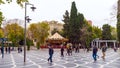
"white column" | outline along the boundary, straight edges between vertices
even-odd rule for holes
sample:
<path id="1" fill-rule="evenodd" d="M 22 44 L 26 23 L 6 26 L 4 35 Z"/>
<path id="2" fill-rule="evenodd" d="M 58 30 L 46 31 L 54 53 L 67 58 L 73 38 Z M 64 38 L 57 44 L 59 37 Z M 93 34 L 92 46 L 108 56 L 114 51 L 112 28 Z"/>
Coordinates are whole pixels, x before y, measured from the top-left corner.
<path id="1" fill-rule="evenodd" d="M 107 42 L 106 43 L 106 47 L 108 47 Z"/>
<path id="2" fill-rule="evenodd" d="M 100 41 L 99 43 L 99 49 L 100 47 Z"/>
<path id="3" fill-rule="evenodd" d="M 91 44 L 91 45 L 93 49 L 93 40 Z"/>
<path id="4" fill-rule="evenodd" d="M 116 46 L 115 45 L 115 41 L 114 44 L 114 49 Z"/>
<path id="5" fill-rule="evenodd" d="M 98 49 L 98 41 L 96 41 L 96 45 Z"/>

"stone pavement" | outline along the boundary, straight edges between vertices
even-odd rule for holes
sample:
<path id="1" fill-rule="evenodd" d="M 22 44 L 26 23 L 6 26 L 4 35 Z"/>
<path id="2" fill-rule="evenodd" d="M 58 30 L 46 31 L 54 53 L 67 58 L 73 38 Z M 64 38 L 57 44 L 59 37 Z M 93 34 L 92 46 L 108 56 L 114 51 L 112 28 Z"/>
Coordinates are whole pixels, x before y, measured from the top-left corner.
<path id="1" fill-rule="evenodd" d="M 27 58 L 26 63 L 24 66 L 23 57 L 23 53 L 17 53 L 17 51 L 15 51 L 10 54 L 5 54 L 4 58 L 2 59 L 1 55 L 0 58 L 0 68 L 120 68 L 120 50 L 116 52 L 115 53 L 112 49 L 108 49 L 106 53 L 106 59 L 104 62 L 101 58 L 101 50 L 99 50 L 98 55 L 100 56 L 97 61 L 98 62 L 93 62 L 92 53 L 91 51 L 88 53 L 83 50 L 80 50 L 80 53 L 74 53 L 74 51 L 72 56 L 70 56 L 64 55 L 66 56 L 62 58 L 61 56 L 60 58 L 60 52 L 57 48 L 57 50 L 55 50 L 53 58 L 53 63 L 48 63 L 47 58 L 48 60 L 48 50 L 46 49 L 42 49 L 44 50 L 35 50 L 27 51 Z"/>

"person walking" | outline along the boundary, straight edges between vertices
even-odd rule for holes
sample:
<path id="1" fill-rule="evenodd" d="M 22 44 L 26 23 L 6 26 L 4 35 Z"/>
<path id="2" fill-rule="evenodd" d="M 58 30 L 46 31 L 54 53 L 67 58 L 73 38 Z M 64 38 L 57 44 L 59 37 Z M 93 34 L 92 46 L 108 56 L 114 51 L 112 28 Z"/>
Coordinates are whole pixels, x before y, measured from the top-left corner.
<path id="1" fill-rule="evenodd" d="M 92 55 L 95 63 L 97 60 L 97 55 L 98 49 L 95 45 L 93 48 L 93 55 Z"/>
<path id="2" fill-rule="evenodd" d="M 4 58 L 4 47 L 1 47 L 1 50 L 2 58 Z"/>
<path id="3" fill-rule="evenodd" d="M 8 49 L 9 55 L 11 51 L 11 47 L 9 45 Z"/>
<path id="4" fill-rule="evenodd" d="M 106 57 L 105 51 L 106 53 L 107 48 L 104 44 L 102 47 L 102 58 L 105 62 L 105 55 Z"/>
<path id="5" fill-rule="evenodd" d="M 65 46 L 61 45 L 61 57 L 64 57 L 64 47 Z"/>
<path id="6" fill-rule="evenodd" d="M 52 45 L 50 45 L 48 46 L 49 50 L 49 54 L 48 63 L 50 60 L 51 64 L 53 62 L 52 59 L 54 51 L 52 47 Z"/>
<path id="7" fill-rule="evenodd" d="M 67 42 L 66 48 L 67 52 L 66 55 L 70 56 L 70 46 Z"/>
<path id="8" fill-rule="evenodd" d="M 8 50 L 7 46 L 6 45 L 5 50 L 7 54 Z"/>
<path id="9" fill-rule="evenodd" d="M 117 47 L 115 45 L 114 49 L 114 52 L 117 52 Z"/>

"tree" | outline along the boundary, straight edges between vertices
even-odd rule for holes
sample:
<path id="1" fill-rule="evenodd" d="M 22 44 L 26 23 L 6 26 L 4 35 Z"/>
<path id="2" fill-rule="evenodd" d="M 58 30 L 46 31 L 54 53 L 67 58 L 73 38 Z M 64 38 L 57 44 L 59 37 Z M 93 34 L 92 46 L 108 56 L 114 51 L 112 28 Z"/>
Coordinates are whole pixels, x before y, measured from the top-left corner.
<path id="1" fill-rule="evenodd" d="M 93 26 L 92 29 L 93 29 L 94 37 L 95 38 L 102 38 L 102 31 L 99 27 Z"/>
<path id="2" fill-rule="evenodd" d="M 34 45 L 33 44 L 33 41 L 31 39 L 27 38 L 26 41 L 27 46 L 27 50 L 30 50 L 30 46 Z"/>
<path id="3" fill-rule="evenodd" d="M 117 32 L 115 27 L 111 27 L 111 31 L 112 39 L 115 40 L 117 39 Z"/>
<path id="4" fill-rule="evenodd" d="M 5 34 L 6 32 L 5 36 L 6 35 L 8 39 L 12 41 L 13 43 L 17 45 L 19 43 L 17 42 L 24 38 L 23 28 L 17 24 L 15 23 L 11 24 L 7 24 L 4 28 L 5 33 L 4 31 Z"/>
<path id="5" fill-rule="evenodd" d="M 36 39 L 38 50 L 40 46 L 41 44 L 42 46 L 45 42 L 45 41 L 49 34 L 48 32 L 50 28 L 48 24 L 45 22 L 39 22 L 37 23 L 31 24 L 28 30 L 29 30 L 33 39 Z"/>
<path id="6" fill-rule="evenodd" d="M 84 45 L 86 47 L 90 47 L 90 45 L 89 45 L 92 40 L 93 40 L 94 36 L 93 30 L 91 24 L 90 26 L 86 20 L 84 20 L 84 23 L 82 28 L 81 29 L 80 40 L 82 45 Z"/>
<path id="7" fill-rule="evenodd" d="M 80 30 L 86 22 L 86 21 L 83 14 L 79 13 L 78 12 L 77 22 L 78 20 L 78 25 L 80 25 Z"/>
<path id="8" fill-rule="evenodd" d="M 0 10 L 0 29 L 1 27 L 2 22 L 4 19 L 2 12 Z"/>
<path id="9" fill-rule="evenodd" d="M 120 43 L 120 21 L 118 21 L 117 24 L 117 39 Z"/>
<path id="10" fill-rule="evenodd" d="M 71 43 L 79 43 L 80 37 L 80 22 L 78 20 L 77 10 L 75 2 L 72 2 L 71 10 L 70 14 L 70 18 L 69 29 L 69 39 Z"/>
<path id="11" fill-rule="evenodd" d="M 102 32 L 102 39 L 105 40 L 111 40 L 112 39 L 111 30 L 111 26 L 107 24 L 104 24 L 102 28 L 103 29 Z"/>
<path id="12" fill-rule="evenodd" d="M 118 6 L 117 11 L 118 9 L 117 14 L 117 38 L 120 44 L 120 0 L 118 0 L 118 3 L 117 8 Z"/>
<path id="13" fill-rule="evenodd" d="M 66 9 L 65 15 L 63 15 L 63 19 L 64 18 L 62 21 L 64 22 L 63 29 L 63 36 L 67 38 L 68 38 L 69 32 L 69 24 L 70 20 L 69 13 Z"/>
<path id="14" fill-rule="evenodd" d="M 4 37 L 4 33 L 2 29 L 0 29 L 0 38 L 3 38 Z"/>

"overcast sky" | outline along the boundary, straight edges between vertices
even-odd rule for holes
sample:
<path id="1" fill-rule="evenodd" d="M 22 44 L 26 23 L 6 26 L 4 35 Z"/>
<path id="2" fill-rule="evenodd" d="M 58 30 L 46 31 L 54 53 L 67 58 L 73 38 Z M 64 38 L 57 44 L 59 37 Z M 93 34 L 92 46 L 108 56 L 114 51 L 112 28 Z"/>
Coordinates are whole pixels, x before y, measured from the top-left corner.
<path id="1" fill-rule="evenodd" d="M 29 18 L 32 18 L 32 21 L 30 22 L 36 22 L 40 21 L 49 20 L 47 21 L 55 20 L 59 22 L 63 22 L 61 20 L 63 19 L 63 15 L 67 9 L 70 13 L 71 6 L 71 3 L 74 1 L 75 1 L 77 9 L 78 9 L 78 12 L 83 13 L 85 18 L 88 20 L 91 20 L 93 25 L 101 27 L 102 25 L 107 23 L 113 26 L 116 26 L 116 22 L 110 22 L 109 20 L 111 16 L 110 13 L 113 11 L 112 6 L 116 4 L 118 0 L 28 0 L 31 1 L 29 2 L 35 5 L 37 9 L 33 13 L 30 9 L 30 6 L 27 6 L 27 15 L 31 17 Z M 3 13 L 3 14 L 8 21 L 8 19 L 12 19 L 16 18 L 24 20 L 24 8 L 22 8 L 14 2 L 10 3 L 12 4 L 8 4 L 0 5 L 0 8 Z"/>

